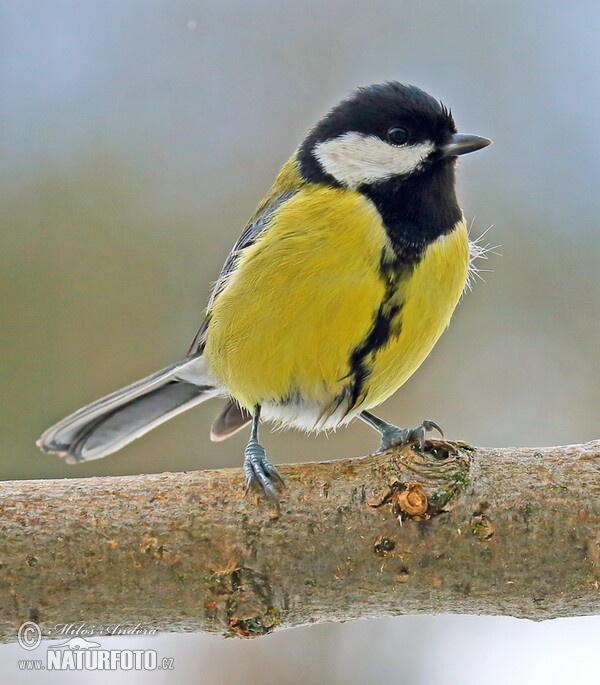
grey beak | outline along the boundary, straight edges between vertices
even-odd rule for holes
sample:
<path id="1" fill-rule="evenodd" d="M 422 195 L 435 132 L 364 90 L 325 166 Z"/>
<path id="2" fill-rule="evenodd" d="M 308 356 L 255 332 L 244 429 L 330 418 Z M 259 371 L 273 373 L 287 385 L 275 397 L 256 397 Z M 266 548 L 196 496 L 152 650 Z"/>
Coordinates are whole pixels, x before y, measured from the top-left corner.
<path id="1" fill-rule="evenodd" d="M 480 149 L 492 144 L 491 140 L 480 136 L 468 134 L 457 134 L 452 136 L 449 142 L 439 148 L 439 151 L 442 153 L 442 157 L 449 157 L 463 155 Z"/>

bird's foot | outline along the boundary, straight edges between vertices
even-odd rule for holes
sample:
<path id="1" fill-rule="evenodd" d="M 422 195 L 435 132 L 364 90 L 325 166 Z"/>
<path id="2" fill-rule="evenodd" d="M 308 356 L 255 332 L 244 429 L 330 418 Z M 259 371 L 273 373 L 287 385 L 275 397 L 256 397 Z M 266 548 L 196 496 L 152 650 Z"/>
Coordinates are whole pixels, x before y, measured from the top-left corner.
<path id="1" fill-rule="evenodd" d="M 379 427 L 382 439 L 378 452 L 382 452 L 392 447 L 410 447 L 418 445 L 421 451 L 423 451 L 427 432 L 435 430 L 444 438 L 443 430 L 434 422 L 430 420 L 424 420 L 421 425 L 413 428 L 403 429 L 391 424 L 387 424 Z"/>
<path id="2" fill-rule="evenodd" d="M 277 470 L 269 461 L 266 457 L 266 452 L 260 443 L 255 440 L 250 440 L 245 450 L 245 457 L 243 467 L 246 479 L 246 485 L 245 494 L 248 492 L 251 486 L 255 485 L 262 489 L 265 495 L 271 502 L 279 502 L 279 496 L 276 488 L 284 488 L 284 482 Z"/>

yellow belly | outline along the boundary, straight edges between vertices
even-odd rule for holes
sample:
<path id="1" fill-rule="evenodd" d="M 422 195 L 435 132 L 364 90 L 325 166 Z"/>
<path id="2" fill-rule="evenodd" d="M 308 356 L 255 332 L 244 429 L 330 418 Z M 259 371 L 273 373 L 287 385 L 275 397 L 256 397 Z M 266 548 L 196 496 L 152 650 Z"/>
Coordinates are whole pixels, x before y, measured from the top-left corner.
<path id="1" fill-rule="evenodd" d="M 363 196 L 353 191 L 325 187 L 301 189 L 278 213 L 269 229 L 245 252 L 228 283 L 211 308 L 205 353 L 212 374 L 221 380 L 233 397 L 246 409 L 266 402 L 297 401 L 327 407 L 348 385 L 350 354 L 368 334 L 386 289 L 378 268 L 382 251 L 389 243 L 376 208 Z M 406 297 L 401 314 L 401 333 L 375 356 L 362 408 L 373 407 L 391 394 L 419 367 L 447 325 L 465 284 L 468 262 L 468 240 L 464 221 L 449 235 L 430 245 L 406 286 Z"/>

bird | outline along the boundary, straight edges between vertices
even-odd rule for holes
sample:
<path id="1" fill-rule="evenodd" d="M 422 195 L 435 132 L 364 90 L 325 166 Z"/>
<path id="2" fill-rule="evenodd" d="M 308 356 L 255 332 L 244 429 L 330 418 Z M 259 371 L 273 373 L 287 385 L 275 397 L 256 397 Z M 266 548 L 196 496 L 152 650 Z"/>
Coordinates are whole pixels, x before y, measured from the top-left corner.
<path id="1" fill-rule="evenodd" d="M 265 420 L 281 427 L 317 432 L 335 429 L 358 418 L 381 433 L 380 451 L 395 445 L 422 446 L 427 432 L 442 429 L 431 419 L 414 428 L 402 428 L 378 418 L 371 411 L 398 390 L 421 365 L 449 323 L 467 283 L 472 246 L 454 185 L 457 157 L 489 146 L 491 139 L 458 132 L 450 109 L 417 86 L 390 81 L 358 88 L 328 111 L 309 132 L 279 173 L 230 252 L 210 294 L 205 317 L 184 358 L 73 413 L 44 432 L 37 444 L 44 452 L 57 453 L 69 463 L 85 462 L 111 454 L 169 419 L 211 398 L 225 398 L 226 404 L 211 426 L 211 440 L 221 441 L 251 424 L 243 464 L 246 486 L 278 503 L 284 482 L 259 439 L 259 424 Z"/>

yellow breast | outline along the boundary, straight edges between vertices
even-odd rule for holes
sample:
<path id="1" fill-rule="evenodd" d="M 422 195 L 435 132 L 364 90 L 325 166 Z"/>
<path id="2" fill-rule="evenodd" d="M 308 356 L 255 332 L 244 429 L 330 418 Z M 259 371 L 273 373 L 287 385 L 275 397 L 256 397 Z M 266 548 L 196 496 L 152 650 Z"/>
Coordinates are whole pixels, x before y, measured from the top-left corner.
<path id="1" fill-rule="evenodd" d="M 464 219 L 457 224 L 452 232 L 438 239 L 428 246 L 422 259 L 416 267 L 406 285 L 404 301 L 396 327 L 399 333 L 391 337 L 387 345 L 376 354 L 366 386 L 367 392 L 362 409 L 375 407 L 389 397 L 413 374 L 426 358 L 449 323 L 453 312 L 465 287 L 469 263 L 469 244 L 466 224 Z"/>
<path id="2" fill-rule="evenodd" d="M 350 355 L 368 335 L 387 288 L 380 271 L 381 251 L 391 247 L 375 205 L 358 192 L 321 186 L 305 186 L 283 205 L 256 243 L 246 249 L 229 281 L 211 307 L 205 352 L 211 371 L 243 406 L 250 409 L 256 404 L 298 400 L 325 408 L 349 385 Z M 431 244 L 403 287 L 403 303 L 390 340 L 370 360 L 361 409 L 371 408 L 391 395 L 419 367 L 447 325 L 466 282 L 469 254 L 466 226 L 462 220 L 453 232 Z"/>
<path id="3" fill-rule="evenodd" d="M 384 285 L 378 271 L 380 255 L 387 238 L 376 209 L 364 196 L 352 191 L 321 186 L 306 186 L 285 204 L 256 243 L 245 251 L 237 269 L 211 309 L 205 353 L 212 373 L 222 380 L 233 396 L 246 408 L 270 400 L 292 399 L 300 391 L 307 400 L 325 404 L 338 394 L 347 382 L 349 353 L 361 342 L 384 295 Z"/>

